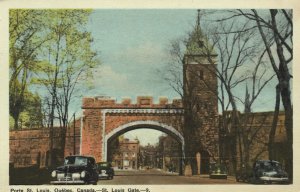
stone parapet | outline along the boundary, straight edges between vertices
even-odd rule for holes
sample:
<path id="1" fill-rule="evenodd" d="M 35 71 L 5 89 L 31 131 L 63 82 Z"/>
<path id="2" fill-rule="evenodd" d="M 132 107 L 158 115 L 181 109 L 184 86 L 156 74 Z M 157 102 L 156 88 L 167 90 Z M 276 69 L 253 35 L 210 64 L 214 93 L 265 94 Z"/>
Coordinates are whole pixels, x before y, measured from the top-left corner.
<path id="1" fill-rule="evenodd" d="M 164 97 L 160 97 L 158 103 L 154 103 L 153 98 L 152 96 L 138 96 L 135 104 L 132 102 L 131 98 L 123 98 L 121 102 L 120 103 L 116 101 L 116 99 L 108 97 L 87 97 L 83 98 L 82 107 L 83 109 L 96 108 L 102 109 L 109 108 L 161 108 L 182 108 L 182 100 L 180 99 L 174 99 L 170 104 L 168 98 Z"/>

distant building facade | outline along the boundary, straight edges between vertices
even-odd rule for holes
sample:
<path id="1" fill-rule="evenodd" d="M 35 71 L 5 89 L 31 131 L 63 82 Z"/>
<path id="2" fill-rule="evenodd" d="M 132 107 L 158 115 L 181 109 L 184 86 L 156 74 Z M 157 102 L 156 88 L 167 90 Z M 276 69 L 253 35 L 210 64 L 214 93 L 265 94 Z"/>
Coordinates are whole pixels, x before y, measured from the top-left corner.
<path id="1" fill-rule="evenodd" d="M 145 146 L 141 146 L 140 153 L 140 158 L 139 156 L 140 162 L 140 168 L 145 169 L 154 168 L 158 168 L 159 158 L 158 151 L 158 147 L 155 145 L 151 145 L 149 144 Z"/>
<path id="2" fill-rule="evenodd" d="M 118 169 L 138 169 L 139 162 L 138 159 L 140 151 L 140 143 L 138 139 L 132 140 L 126 139 L 128 138 L 119 137 L 118 147 L 112 155 L 112 166 Z"/>

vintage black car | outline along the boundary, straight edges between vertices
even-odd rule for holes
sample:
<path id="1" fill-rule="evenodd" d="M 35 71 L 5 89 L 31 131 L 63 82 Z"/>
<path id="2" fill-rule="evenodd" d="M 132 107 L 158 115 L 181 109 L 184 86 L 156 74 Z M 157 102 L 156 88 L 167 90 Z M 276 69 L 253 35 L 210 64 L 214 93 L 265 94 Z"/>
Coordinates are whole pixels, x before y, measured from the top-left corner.
<path id="1" fill-rule="evenodd" d="M 96 165 L 95 160 L 93 157 L 81 156 L 69 156 L 64 159 L 64 165 L 59 167 L 56 169 L 52 171 L 51 175 L 55 180 L 50 182 L 52 183 L 50 184 L 97 184 L 98 179 L 98 175 L 97 164 Z"/>
<path id="2" fill-rule="evenodd" d="M 281 165 L 278 161 L 270 160 L 259 160 L 255 162 L 254 163 L 252 169 L 247 169 L 244 167 L 239 171 L 238 171 L 236 176 L 236 180 L 239 181 L 247 182 L 255 184 L 272 183 L 288 183 L 289 179 L 287 174 L 284 170 Z"/>
<path id="3" fill-rule="evenodd" d="M 212 179 L 227 179 L 227 169 L 225 165 L 226 164 L 213 163 L 211 164 L 210 165 L 209 177 Z"/>
<path id="4" fill-rule="evenodd" d="M 98 166 L 99 178 L 113 179 L 114 175 L 114 170 L 109 162 L 101 162 L 97 163 Z"/>
<path id="5" fill-rule="evenodd" d="M 270 160 L 257 160 L 253 165 L 253 173 L 254 181 L 260 183 L 287 183 L 288 181 L 288 176 L 287 174 L 282 167 L 282 166 L 278 161 Z"/>

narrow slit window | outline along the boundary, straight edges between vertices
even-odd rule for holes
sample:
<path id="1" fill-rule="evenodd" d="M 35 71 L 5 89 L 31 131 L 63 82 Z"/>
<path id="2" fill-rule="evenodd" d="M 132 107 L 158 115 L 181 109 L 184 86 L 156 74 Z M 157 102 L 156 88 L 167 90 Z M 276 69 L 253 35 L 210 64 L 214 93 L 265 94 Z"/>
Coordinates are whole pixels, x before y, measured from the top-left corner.
<path id="1" fill-rule="evenodd" d="M 202 80 L 204 79 L 203 69 L 202 71 L 201 69 L 198 73 L 199 78 Z"/>

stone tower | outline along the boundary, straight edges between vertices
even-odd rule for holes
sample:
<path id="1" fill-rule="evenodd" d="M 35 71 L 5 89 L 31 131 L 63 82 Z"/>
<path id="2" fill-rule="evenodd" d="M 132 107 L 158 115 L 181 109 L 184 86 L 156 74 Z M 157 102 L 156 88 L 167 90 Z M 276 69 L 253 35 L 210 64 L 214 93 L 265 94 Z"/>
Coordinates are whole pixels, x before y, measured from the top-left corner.
<path id="1" fill-rule="evenodd" d="M 185 135 L 189 138 L 185 138 L 187 142 L 187 156 L 194 157 L 197 153 L 201 155 L 200 165 L 196 166 L 191 161 L 193 173 L 207 173 L 208 169 L 209 163 L 218 159 L 218 130 L 217 126 L 218 114 L 217 84 L 216 67 L 216 61 L 217 55 L 214 51 L 208 39 L 201 30 L 200 25 L 200 11 L 198 11 L 198 16 L 196 25 L 193 31 L 190 35 L 186 45 L 186 52 L 184 56 L 183 65 L 184 100 L 183 98 L 185 113 Z"/>

